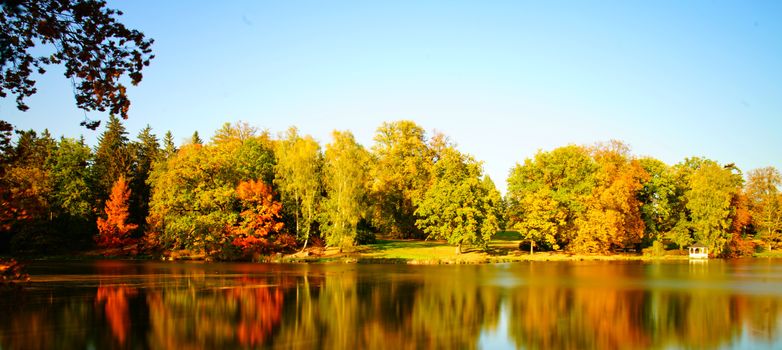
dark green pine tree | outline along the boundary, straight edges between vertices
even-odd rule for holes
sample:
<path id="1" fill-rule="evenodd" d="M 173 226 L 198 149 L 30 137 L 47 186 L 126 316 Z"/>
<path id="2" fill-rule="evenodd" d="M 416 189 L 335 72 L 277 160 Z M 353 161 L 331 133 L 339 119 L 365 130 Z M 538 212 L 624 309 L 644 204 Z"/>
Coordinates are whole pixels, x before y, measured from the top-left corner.
<path id="1" fill-rule="evenodd" d="M 198 131 L 195 131 L 191 137 L 190 143 L 192 144 L 201 145 L 203 144 L 203 140 L 200 137 Z"/>
<path id="2" fill-rule="evenodd" d="M 103 208 L 104 202 L 108 197 L 114 183 L 120 176 L 124 176 L 129 179 L 133 176 L 133 155 L 130 148 L 126 130 L 119 118 L 111 115 L 105 131 L 99 138 L 95 153 L 95 158 L 93 168 L 93 180 L 97 202 L 95 207 Z"/>
<path id="3" fill-rule="evenodd" d="M 151 127 L 148 124 L 137 136 L 138 141 L 134 142 L 135 158 L 135 162 L 134 173 L 130 185 L 131 189 L 130 208 L 130 218 L 131 222 L 140 224 L 144 223 L 149 211 L 149 204 L 151 193 L 150 185 L 147 182 L 154 163 L 161 157 L 161 153 L 160 145 L 156 136 L 152 131 Z"/>

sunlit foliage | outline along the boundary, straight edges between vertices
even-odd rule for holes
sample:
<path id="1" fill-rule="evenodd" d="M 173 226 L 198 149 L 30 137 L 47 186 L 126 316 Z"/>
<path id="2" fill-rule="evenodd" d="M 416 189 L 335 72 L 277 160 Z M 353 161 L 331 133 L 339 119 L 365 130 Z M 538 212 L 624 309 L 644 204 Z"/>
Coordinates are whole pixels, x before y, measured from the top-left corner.
<path id="1" fill-rule="evenodd" d="M 151 226 L 150 231 L 156 235 L 156 240 L 167 249 L 190 249 L 220 256 L 232 242 L 225 229 L 236 225 L 240 219 L 239 201 L 235 191 L 241 181 L 253 180 L 271 183 L 274 177 L 275 160 L 272 143 L 267 133 L 256 134 L 255 129 L 240 123 L 233 126 L 228 125 L 208 144 L 185 144 L 168 159 L 155 164 L 149 180 L 152 188 L 152 196 L 148 221 Z"/>
<path id="2" fill-rule="evenodd" d="M 756 227 L 758 236 L 767 244 L 769 249 L 782 243 L 782 194 L 779 189 L 782 184 L 782 177 L 777 169 L 769 167 L 752 170 L 748 174 L 748 180 L 746 186 L 746 194 L 748 198 L 749 206 L 749 212 L 751 213 L 752 221 Z"/>
<path id="3" fill-rule="evenodd" d="M 592 155 L 599 167 L 595 173 L 596 185 L 593 189 L 591 195 L 585 198 L 586 212 L 576 220 L 577 231 L 570 250 L 577 252 L 606 253 L 613 247 L 625 247 L 640 243 L 644 232 L 644 223 L 640 215 L 640 203 L 637 198 L 638 191 L 643 187 L 641 182 L 647 179 L 648 175 L 636 160 L 631 158 L 628 147 L 620 142 L 613 141 L 606 144 L 597 144 L 592 151 Z"/>
<path id="4" fill-rule="evenodd" d="M 713 161 L 704 160 L 694 170 L 689 177 L 689 190 L 684 194 L 687 201 L 686 207 L 690 213 L 692 227 L 696 240 L 708 246 L 715 255 L 721 254 L 727 250 L 727 245 L 730 238 L 730 230 L 735 210 L 731 205 L 734 197 L 739 193 L 742 183 L 741 175 L 733 172 L 731 168 L 723 167 Z"/>
<path id="5" fill-rule="evenodd" d="M 367 217 L 369 172 L 370 166 L 370 155 L 355 139 L 350 132 L 333 131 L 332 136 L 333 141 L 326 146 L 324 176 L 326 199 L 323 206 L 322 224 L 321 229 L 328 245 L 342 248 L 352 246 L 356 243 L 359 221 Z"/>
<path id="6" fill-rule="evenodd" d="M 377 129 L 374 139 L 375 143 L 372 149 L 372 153 L 376 160 L 373 164 L 372 173 L 372 192 L 375 211 L 373 221 L 381 232 L 404 238 L 420 236 L 420 231 L 416 226 L 415 207 L 414 203 L 421 198 L 426 191 L 430 178 L 430 172 L 433 154 L 428 146 L 424 129 L 411 121 L 404 120 L 384 123 Z"/>
<path id="7" fill-rule="evenodd" d="M 275 170 L 275 182 L 282 196 L 282 200 L 285 205 L 285 211 L 291 214 L 294 220 L 293 225 L 294 232 L 299 239 L 304 242 L 305 248 L 313 230 L 322 197 L 322 179 L 323 157 L 319 143 L 310 136 L 300 136 L 296 128 L 292 126 L 276 144 L 275 153 L 277 160 Z"/>
<path id="8" fill-rule="evenodd" d="M 97 220 L 98 234 L 96 241 L 99 247 L 106 248 L 114 248 L 123 246 L 131 241 L 130 233 L 139 226 L 128 221 L 129 217 L 128 203 L 130 196 L 130 190 L 124 177 L 121 176 L 114 184 L 109 198 L 106 202 L 104 212 L 107 218 L 99 217 Z"/>
<path id="9" fill-rule="evenodd" d="M 498 195 L 495 188 L 486 188 L 487 183 L 482 181 L 482 165 L 470 156 L 460 153 L 452 144 L 441 150 L 432 170 L 433 181 L 421 200 L 416 202 L 418 207 L 415 213 L 419 218 L 415 224 L 432 239 L 444 239 L 457 247 L 457 252 L 461 252 L 461 247 L 465 245 L 476 245 L 484 248 L 493 234 L 499 230 Z"/>
<path id="10" fill-rule="evenodd" d="M 566 248 L 575 237 L 576 227 L 575 221 L 586 211 L 585 201 L 590 196 L 597 183 L 596 176 L 598 166 L 585 147 L 570 145 L 547 152 L 539 151 L 533 159 L 526 159 L 523 164 L 517 164 L 511 171 L 508 181 L 508 216 L 509 224 L 526 238 L 535 241 L 538 246 L 556 250 Z"/>
<path id="11" fill-rule="evenodd" d="M 242 208 L 239 224 L 230 231 L 233 238 L 232 243 L 246 252 L 269 252 L 273 246 L 271 234 L 280 232 L 283 226 L 280 213 L 283 205 L 275 200 L 271 187 L 260 181 L 249 180 L 251 181 L 241 181 L 237 187 L 236 194 Z"/>

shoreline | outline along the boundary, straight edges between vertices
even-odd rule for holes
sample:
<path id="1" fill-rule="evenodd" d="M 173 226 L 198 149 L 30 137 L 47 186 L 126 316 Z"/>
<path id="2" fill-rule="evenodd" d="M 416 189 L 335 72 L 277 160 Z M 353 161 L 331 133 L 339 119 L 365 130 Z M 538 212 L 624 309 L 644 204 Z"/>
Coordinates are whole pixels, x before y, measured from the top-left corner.
<path id="1" fill-rule="evenodd" d="M 235 262 L 314 264 L 392 264 L 425 265 L 492 264 L 522 262 L 606 261 L 680 261 L 691 260 L 685 251 L 667 250 L 660 257 L 642 253 L 576 254 L 559 251 L 539 251 L 532 254 L 518 249 L 519 240 L 493 240 L 485 250 L 478 247 L 469 247 L 460 254 L 456 254 L 454 247 L 442 241 L 399 240 L 382 239 L 372 244 L 352 247 L 341 253 L 338 248 L 311 247 L 306 250 L 288 254 L 257 255 L 251 259 L 225 260 L 217 260 L 201 252 L 182 250 L 151 253 L 138 253 L 137 247 L 98 250 L 39 256 L 6 256 L 2 258 L 12 258 L 20 260 L 117 260 L 164 261 Z M 754 254 L 743 258 L 782 258 L 782 251 L 774 251 Z M 727 260 L 723 258 L 711 258 L 710 260 Z"/>

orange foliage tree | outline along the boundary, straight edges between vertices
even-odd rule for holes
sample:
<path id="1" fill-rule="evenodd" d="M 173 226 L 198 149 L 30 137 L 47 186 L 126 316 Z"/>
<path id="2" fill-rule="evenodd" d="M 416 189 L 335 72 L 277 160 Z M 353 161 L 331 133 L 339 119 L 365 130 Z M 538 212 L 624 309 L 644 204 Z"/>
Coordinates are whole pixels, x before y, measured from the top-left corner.
<path id="1" fill-rule="evenodd" d="M 283 227 L 281 220 L 282 203 L 274 200 L 274 194 L 270 186 L 260 181 L 251 180 L 240 182 L 236 190 L 237 197 L 241 202 L 244 210 L 240 213 L 241 219 L 239 225 L 231 230 L 234 235 L 233 244 L 246 252 L 256 252 L 267 251 L 272 248 L 272 242 L 270 234 L 279 232 Z"/>
<path id="2" fill-rule="evenodd" d="M 129 215 L 128 208 L 128 204 L 130 193 L 127 182 L 122 175 L 114 184 L 109 199 L 105 205 L 106 220 L 100 216 L 97 220 L 97 224 L 99 232 L 96 241 L 99 247 L 106 248 L 119 247 L 126 244 L 131 243 L 130 232 L 136 229 L 138 225 L 126 222 Z"/>

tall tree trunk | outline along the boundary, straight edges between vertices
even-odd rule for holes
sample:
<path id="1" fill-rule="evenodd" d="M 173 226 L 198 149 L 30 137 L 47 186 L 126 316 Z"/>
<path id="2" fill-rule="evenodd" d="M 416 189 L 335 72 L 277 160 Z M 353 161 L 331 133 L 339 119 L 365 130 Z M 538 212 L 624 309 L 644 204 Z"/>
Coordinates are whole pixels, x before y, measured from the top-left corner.
<path id="1" fill-rule="evenodd" d="M 530 242 L 530 255 L 533 255 L 534 253 L 534 248 L 533 250 L 534 244 L 534 243 L 531 239 Z"/>
<path id="2" fill-rule="evenodd" d="M 456 250 L 456 255 L 460 255 L 462 253 L 461 248 L 461 243 L 458 243 L 456 246 L 455 252 Z"/>

